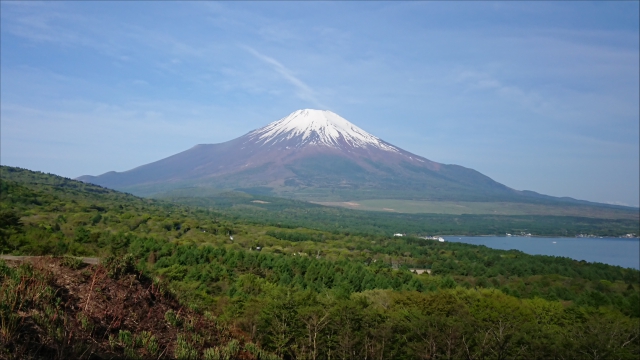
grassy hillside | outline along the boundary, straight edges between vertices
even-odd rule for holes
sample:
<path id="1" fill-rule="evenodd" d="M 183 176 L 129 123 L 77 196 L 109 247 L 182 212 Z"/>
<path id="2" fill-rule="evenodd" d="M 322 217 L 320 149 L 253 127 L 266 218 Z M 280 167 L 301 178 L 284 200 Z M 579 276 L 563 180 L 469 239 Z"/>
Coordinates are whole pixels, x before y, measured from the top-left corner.
<path id="1" fill-rule="evenodd" d="M 385 217 L 359 218 L 359 212 L 328 208 L 339 216 L 330 217 L 326 207 L 229 193 L 217 201 L 216 209 L 188 206 L 135 197 L 42 173 L 3 167 L 0 182 L 0 245 L 4 254 L 101 256 L 102 266 L 65 270 L 77 266 L 71 258 L 60 259 L 40 268 L 9 266 L 0 261 L 2 358 L 22 358 L 35 340 L 27 334 L 37 334 L 45 345 L 37 358 L 147 356 L 150 336 L 155 336 L 166 358 L 313 358 L 375 358 L 404 359 L 449 357 L 603 358 L 637 358 L 640 354 L 640 271 L 549 256 L 531 256 L 518 251 L 501 251 L 467 244 L 426 241 L 412 237 L 399 239 L 386 236 L 377 222 Z M 117 299 L 126 285 L 134 289 L 126 301 L 151 301 L 158 309 L 141 308 L 154 320 L 147 326 L 118 321 L 104 315 L 103 299 Z M 166 290 L 166 300 L 149 298 L 143 290 L 152 284 Z M 331 221 L 346 226 L 354 219 L 364 222 L 351 230 L 329 229 Z M 46 288 L 65 289 L 45 298 L 33 296 Z M 274 218 L 255 214 L 286 214 L 281 218 Z M 315 226 L 295 226 L 295 221 L 304 221 Z M 369 226 L 371 233 L 351 231 Z M 419 276 L 412 269 L 430 270 Z"/>
<path id="2" fill-rule="evenodd" d="M 392 199 L 375 199 L 344 202 L 317 202 L 321 205 L 342 207 L 356 210 L 377 211 L 420 214 L 425 213 L 459 215 L 466 214 L 489 215 L 536 215 L 569 216 L 609 219 L 625 219 L 636 220 L 640 219 L 640 213 L 637 209 L 618 207 L 600 207 L 580 204 L 558 205 L 508 202 L 436 201 L 402 200 Z"/>

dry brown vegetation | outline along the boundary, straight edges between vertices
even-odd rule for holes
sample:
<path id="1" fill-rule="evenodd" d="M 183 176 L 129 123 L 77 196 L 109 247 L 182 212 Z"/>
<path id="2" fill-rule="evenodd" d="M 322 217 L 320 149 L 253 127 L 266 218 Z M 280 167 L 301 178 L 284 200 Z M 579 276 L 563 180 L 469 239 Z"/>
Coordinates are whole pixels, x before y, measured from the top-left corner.
<path id="1" fill-rule="evenodd" d="M 262 352 L 254 344 L 246 343 L 243 332 L 217 321 L 213 315 L 208 313 L 202 315 L 181 306 L 173 296 L 163 289 L 162 284 L 133 271 L 119 272 L 117 277 L 109 266 L 77 264 L 67 258 L 44 257 L 25 261 L 0 261 L 0 272 L 2 319 L 0 335 L 0 359 L 60 359 L 71 358 L 94 359 L 138 358 L 219 359 L 247 359 L 268 358 L 270 354 Z"/>

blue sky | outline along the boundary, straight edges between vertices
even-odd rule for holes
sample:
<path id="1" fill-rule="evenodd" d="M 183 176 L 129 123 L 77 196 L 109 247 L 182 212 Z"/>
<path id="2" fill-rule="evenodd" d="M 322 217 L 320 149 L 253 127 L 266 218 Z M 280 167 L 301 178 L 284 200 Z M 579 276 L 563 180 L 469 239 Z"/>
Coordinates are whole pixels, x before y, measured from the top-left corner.
<path id="1" fill-rule="evenodd" d="M 220 2 L 1 2 L 1 163 L 73 177 L 100 174 L 111 170 L 122 171 L 169 156 L 198 144 L 225 142 L 301 108 L 329 109 L 384 140 L 432 160 L 471 167 L 513 188 L 594 201 L 638 206 L 640 181 L 639 2 Z"/>

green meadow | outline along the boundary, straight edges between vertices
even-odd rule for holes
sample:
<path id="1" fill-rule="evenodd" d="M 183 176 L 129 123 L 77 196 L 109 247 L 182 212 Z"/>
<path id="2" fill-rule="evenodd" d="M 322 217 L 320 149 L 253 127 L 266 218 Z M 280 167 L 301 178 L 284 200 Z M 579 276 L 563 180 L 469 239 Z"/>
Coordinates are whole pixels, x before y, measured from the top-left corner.
<path id="1" fill-rule="evenodd" d="M 541 215 L 564 216 L 576 216 L 597 218 L 626 219 L 638 219 L 639 215 L 638 211 L 616 207 L 598 207 L 579 205 L 552 205 L 506 202 L 474 202 L 452 201 L 431 201 L 388 199 L 369 199 L 344 202 L 315 202 L 319 204 L 329 206 L 337 206 L 356 210 L 381 211 L 416 214 L 422 213 L 460 215 L 464 214 L 507 215 Z"/>

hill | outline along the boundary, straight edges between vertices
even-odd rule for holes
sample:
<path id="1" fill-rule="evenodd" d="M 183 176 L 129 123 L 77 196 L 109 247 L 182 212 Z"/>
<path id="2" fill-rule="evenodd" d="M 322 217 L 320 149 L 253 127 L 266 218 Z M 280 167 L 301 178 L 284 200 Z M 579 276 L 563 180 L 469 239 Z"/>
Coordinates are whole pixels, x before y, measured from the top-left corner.
<path id="1" fill-rule="evenodd" d="M 191 189 L 172 191 L 157 199 L 141 198 L 82 182 L 16 168 L 2 166 L 0 170 L 2 175 L 4 192 L 13 194 L 3 199 L 4 205 L 10 205 L 22 197 L 20 208 L 31 202 L 40 203 L 47 209 L 60 211 L 75 204 L 79 223 L 86 225 L 100 219 L 95 225 L 101 228 L 122 231 L 139 228 L 146 229 L 172 228 L 162 217 L 180 217 L 180 223 L 187 217 L 202 219 L 207 217 L 227 227 L 232 223 L 266 224 L 281 227 L 301 227 L 338 233 L 389 235 L 399 232 L 416 235 L 482 235 L 526 232 L 541 236 L 574 236 L 578 234 L 592 234 L 600 236 L 619 236 L 629 233 L 640 233 L 637 218 L 625 218 L 616 213 L 614 218 L 594 218 L 582 216 L 518 215 L 494 215 L 472 214 L 455 215 L 437 214 L 411 214 L 380 212 L 368 212 L 324 206 L 301 201 L 237 192 L 227 192 L 201 193 L 199 197 L 191 197 Z M 63 231 L 71 232 L 62 221 L 52 218 L 50 226 L 60 226 Z M 179 204 L 193 206 L 189 210 Z M 111 216 L 119 220 L 108 221 Z M 141 216 L 132 216 L 136 211 Z M 23 191 L 29 193 L 21 196 Z"/>
<path id="2" fill-rule="evenodd" d="M 640 355 L 640 270 L 547 256 L 531 256 L 518 251 L 501 251 L 467 244 L 426 241 L 415 237 L 395 238 L 386 235 L 324 230 L 239 217 L 244 208 L 260 213 L 280 213 L 260 206 L 286 207 L 292 204 L 241 194 L 228 194 L 227 206 L 211 209 L 140 198 L 48 174 L 3 167 L 0 182 L 0 244 L 3 252 L 18 255 L 49 255 L 100 256 L 102 265 L 75 269 L 78 262 L 68 257 L 21 269 L 0 262 L 0 334 L 20 334 L 0 337 L 3 358 L 15 358 L 37 349 L 33 335 L 38 337 L 44 355 L 54 358 L 146 357 L 152 334 L 167 350 L 159 358 L 219 358 L 276 356 L 283 359 L 305 358 L 384 358 L 393 359 L 453 357 L 526 357 L 535 359 L 588 357 L 635 359 Z M 140 315 L 133 319 L 118 317 L 123 308 Z M 237 204 L 233 197 L 248 196 L 248 204 Z M 370 213 L 328 208 L 346 213 Z M 324 207 L 302 203 L 310 209 Z M 95 343 L 90 338 L 102 335 Z"/>
<path id="3" fill-rule="evenodd" d="M 105 265 L 85 266 L 72 257 L 55 258 L 45 257 L 22 262 L 0 260 L 0 282 L 3 288 L 0 294 L 2 329 L 0 359 L 135 359 L 168 358 L 189 359 L 202 358 L 207 359 L 224 358 L 245 359 L 276 358 L 261 350 L 254 344 L 245 341 L 246 335 L 217 324 L 212 316 L 197 313 L 181 305 L 158 283 L 136 271 L 133 263 L 116 263 L 107 259 Z"/>

